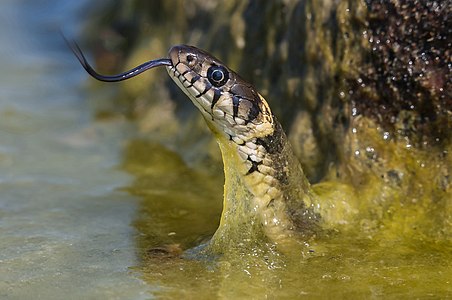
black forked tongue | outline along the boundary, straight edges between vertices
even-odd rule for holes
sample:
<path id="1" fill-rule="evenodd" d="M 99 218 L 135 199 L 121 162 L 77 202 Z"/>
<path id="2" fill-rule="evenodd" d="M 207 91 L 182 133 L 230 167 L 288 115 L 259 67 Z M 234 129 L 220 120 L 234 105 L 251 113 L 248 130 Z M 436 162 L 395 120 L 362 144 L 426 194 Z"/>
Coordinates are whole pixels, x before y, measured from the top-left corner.
<path id="1" fill-rule="evenodd" d="M 80 48 L 75 41 L 69 41 L 63 36 L 69 46 L 81 64 L 88 73 L 93 77 L 101 81 L 110 82 L 115 82 L 125 80 L 131 78 L 144 72 L 155 67 L 162 66 L 171 66 L 172 64 L 171 60 L 166 58 L 153 60 L 149 61 L 138 66 L 128 71 L 124 72 L 120 74 L 108 76 L 109 75 L 102 75 L 96 72 L 87 61 Z"/>

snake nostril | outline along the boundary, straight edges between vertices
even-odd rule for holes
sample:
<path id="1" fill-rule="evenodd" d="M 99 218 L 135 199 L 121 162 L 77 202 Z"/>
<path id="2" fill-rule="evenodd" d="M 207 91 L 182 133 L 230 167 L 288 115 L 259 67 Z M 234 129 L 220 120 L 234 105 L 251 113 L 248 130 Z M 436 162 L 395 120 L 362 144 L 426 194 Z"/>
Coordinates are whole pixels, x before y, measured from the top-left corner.
<path id="1" fill-rule="evenodd" d="M 197 61 L 197 57 L 194 55 L 190 53 L 188 54 L 187 54 L 185 58 L 186 62 L 186 63 L 189 67 L 193 67 L 196 63 Z"/>

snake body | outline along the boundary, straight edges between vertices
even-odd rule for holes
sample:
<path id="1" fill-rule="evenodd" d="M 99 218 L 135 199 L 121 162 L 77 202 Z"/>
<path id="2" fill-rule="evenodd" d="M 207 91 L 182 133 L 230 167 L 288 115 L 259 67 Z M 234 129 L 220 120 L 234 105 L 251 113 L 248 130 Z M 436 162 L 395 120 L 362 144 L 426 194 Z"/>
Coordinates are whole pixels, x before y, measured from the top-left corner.
<path id="1" fill-rule="evenodd" d="M 250 226 L 262 231 L 269 240 L 276 244 L 285 244 L 292 242 L 293 236 L 310 232 L 318 221 L 314 198 L 308 182 L 280 124 L 272 113 L 266 101 L 253 87 L 219 60 L 206 52 L 191 46 L 181 45 L 170 48 L 169 55 L 172 64 L 166 67 L 170 76 L 200 111 L 218 141 L 222 153 L 225 170 L 225 180 L 224 205 L 222 218 L 215 238 L 228 241 L 235 231 L 246 232 Z"/>
<path id="2" fill-rule="evenodd" d="M 199 110 L 216 138 L 222 152 L 225 174 L 224 203 L 220 225 L 210 243 L 219 250 L 247 241 L 264 239 L 281 248 L 294 245 L 295 236 L 310 234 L 319 221 L 319 206 L 309 184 L 280 124 L 272 113 L 266 100 L 248 83 L 214 56 L 193 46 L 181 45 L 172 47 L 169 52 L 169 57 L 150 61 L 121 74 L 109 76 L 98 74 L 89 64 L 77 44 L 67 41 L 82 65 L 89 74 L 99 80 L 108 82 L 126 80 L 154 67 L 165 66 L 170 76 Z"/>

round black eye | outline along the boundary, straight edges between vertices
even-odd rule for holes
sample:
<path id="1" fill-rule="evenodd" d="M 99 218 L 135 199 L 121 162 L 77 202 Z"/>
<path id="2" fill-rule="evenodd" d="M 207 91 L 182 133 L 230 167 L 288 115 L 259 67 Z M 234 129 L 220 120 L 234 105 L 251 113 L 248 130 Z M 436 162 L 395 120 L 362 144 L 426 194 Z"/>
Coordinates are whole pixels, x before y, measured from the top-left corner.
<path id="1" fill-rule="evenodd" d="M 217 87 L 221 87 L 222 86 L 226 83 L 229 78 L 229 73 L 224 67 L 220 66 L 212 66 L 208 69 L 207 73 L 207 77 L 211 84 Z"/>

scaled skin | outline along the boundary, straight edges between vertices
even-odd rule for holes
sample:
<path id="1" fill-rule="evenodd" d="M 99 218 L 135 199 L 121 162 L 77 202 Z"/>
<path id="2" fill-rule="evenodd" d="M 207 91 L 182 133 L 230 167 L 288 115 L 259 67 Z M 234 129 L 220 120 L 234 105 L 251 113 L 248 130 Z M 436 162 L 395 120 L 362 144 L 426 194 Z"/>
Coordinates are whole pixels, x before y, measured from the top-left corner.
<path id="1" fill-rule="evenodd" d="M 227 243 L 229 247 L 248 239 L 258 240 L 263 238 L 276 245 L 280 249 L 287 249 L 300 242 L 294 237 L 309 236 L 317 229 L 320 218 L 318 212 L 320 207 L 281 127 L 262 96 L 257 93 L 255 89 L 217 59 L 205 52 L 194 47 L 182 45 L 173 47 L 168 54 L 174 66 L 166 67 L 170 76 L 200 111 L 216 138 L 222 152 L 225 174 L 224 203 L 220 225 L 211 242 L 211 246 L 220 252 Z M 208 78 L 211 71 L 222 66 L 220 79 L 225 79 L 220 86 Z"/>

